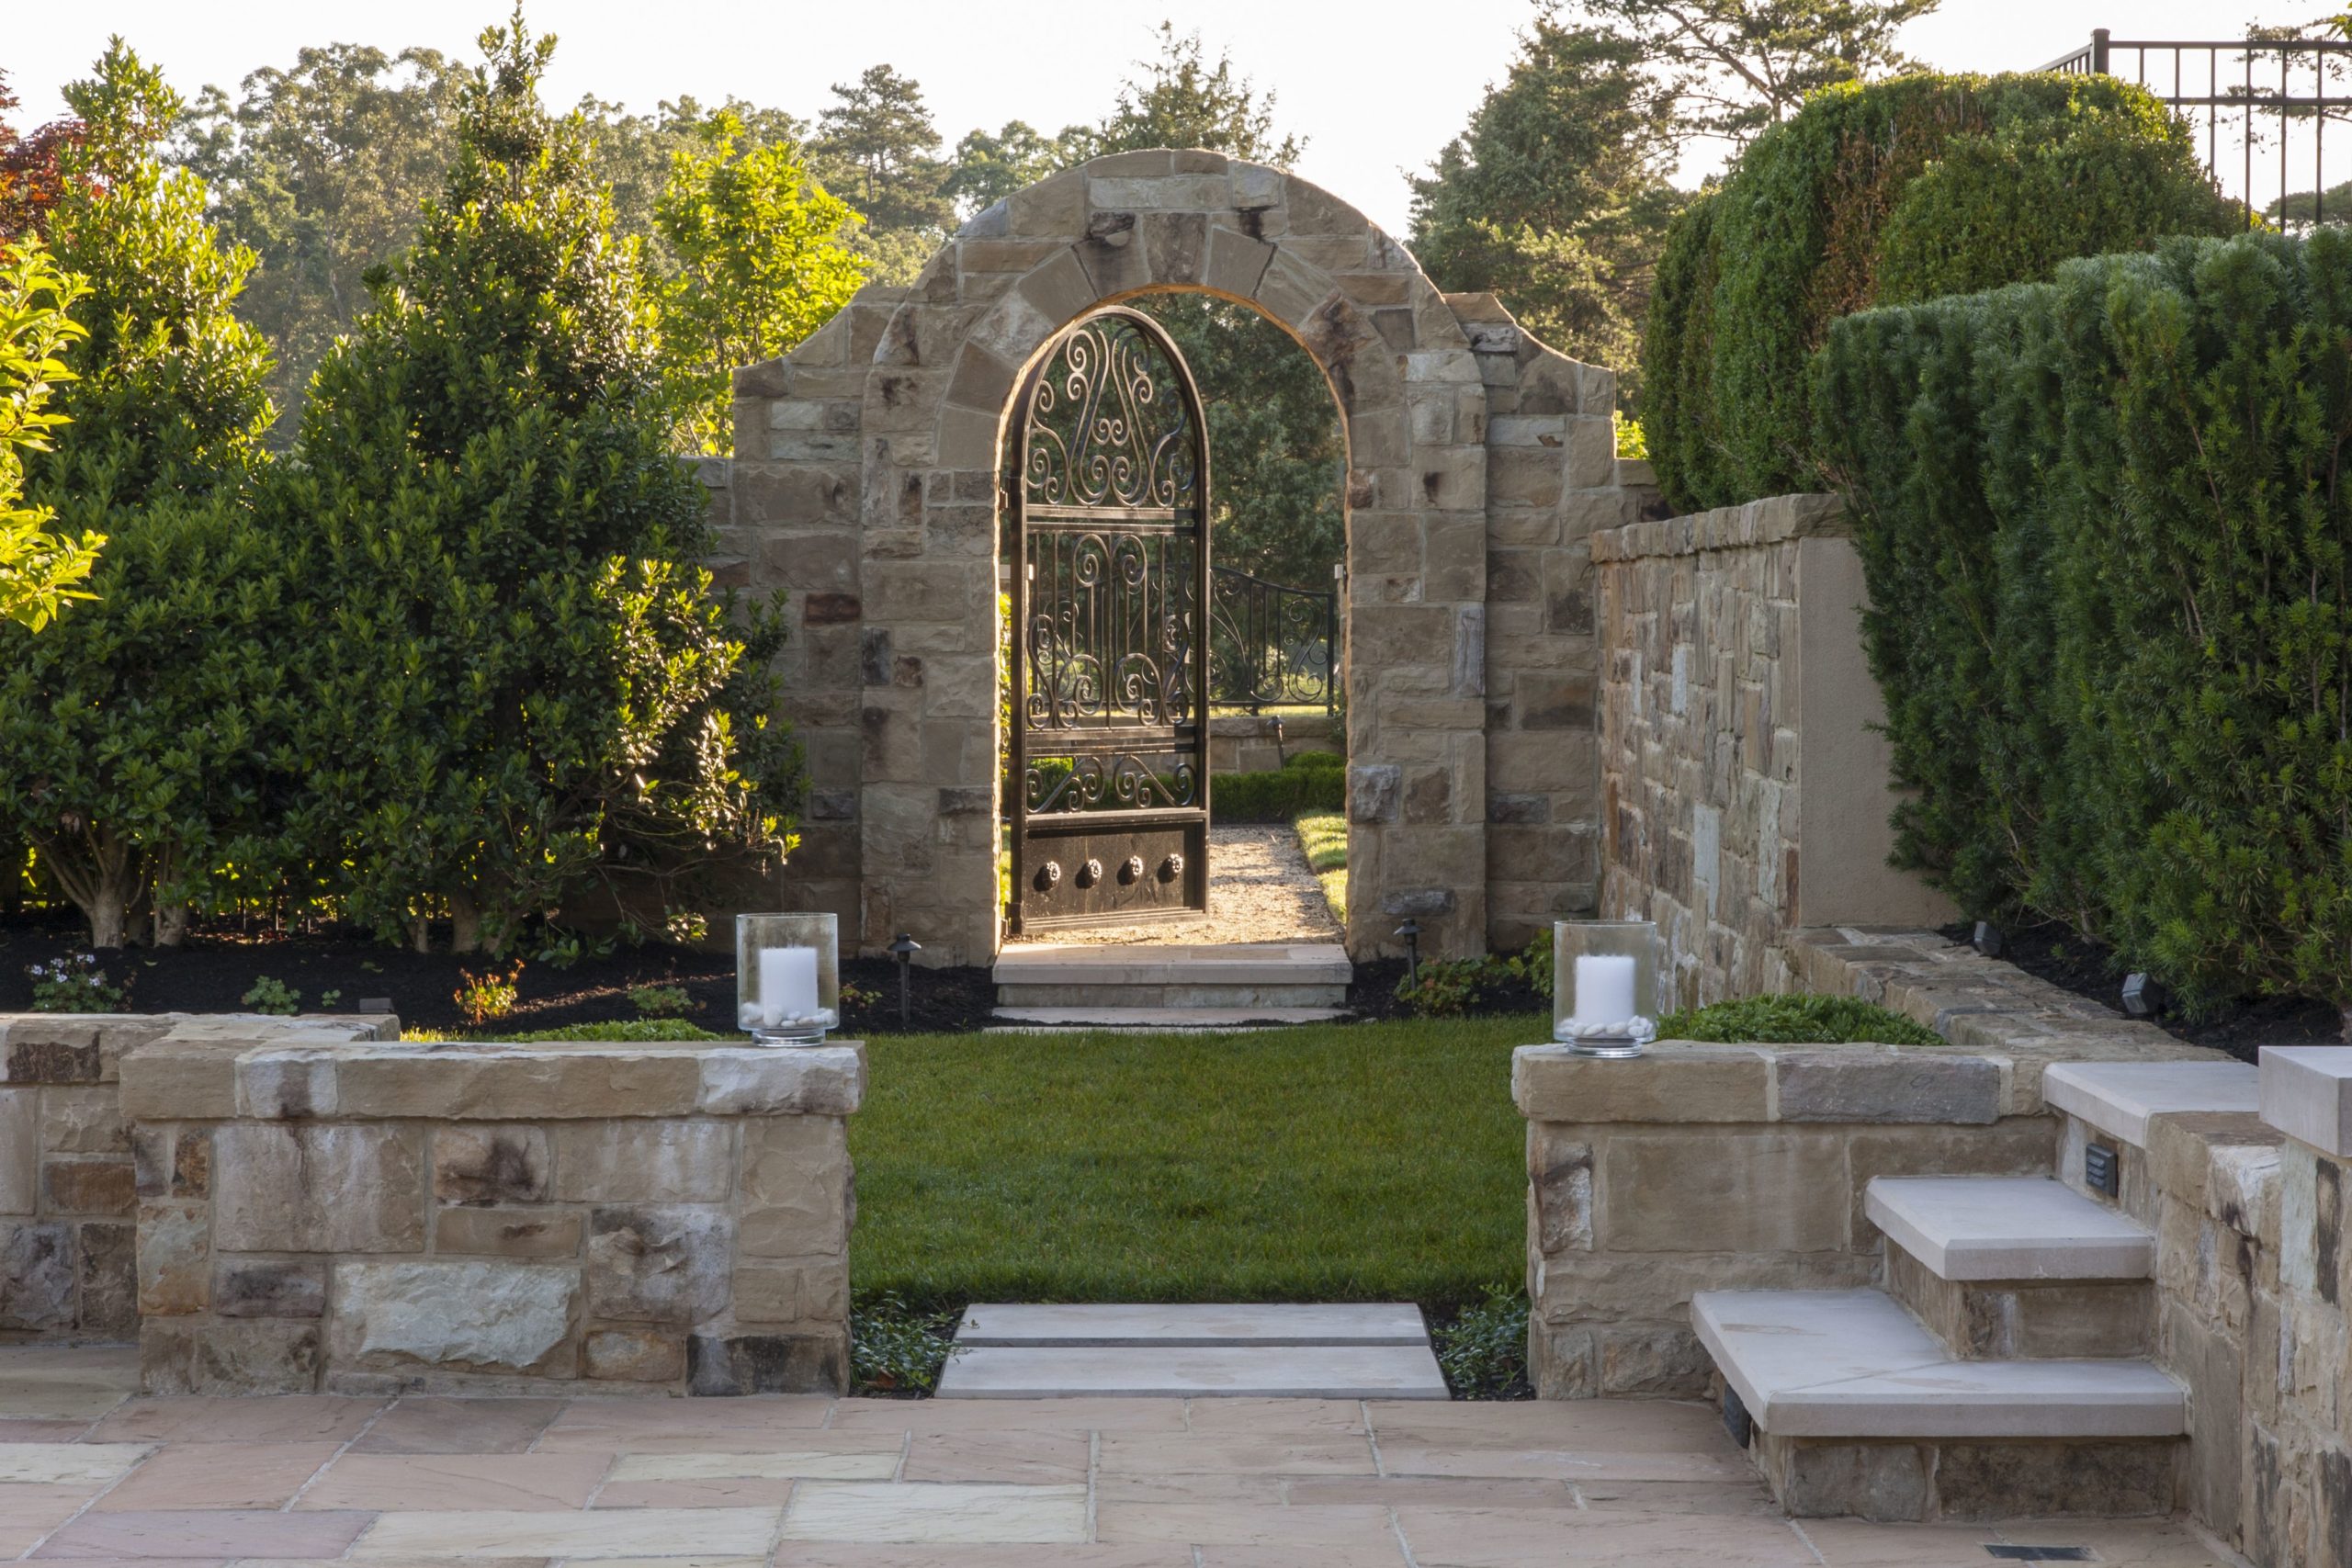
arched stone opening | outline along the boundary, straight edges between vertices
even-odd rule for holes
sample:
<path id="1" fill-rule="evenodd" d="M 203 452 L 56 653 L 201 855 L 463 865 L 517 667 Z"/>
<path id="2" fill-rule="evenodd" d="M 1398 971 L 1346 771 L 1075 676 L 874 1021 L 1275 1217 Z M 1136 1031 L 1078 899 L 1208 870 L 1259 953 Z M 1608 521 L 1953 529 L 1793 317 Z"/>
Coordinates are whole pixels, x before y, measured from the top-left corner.
<path id="1" fill-rule="evenodd" d="M 1160 290 L 1200 291 L 1249 304 L 1283 326 L 1317 360 L 1332 389 L 1345 433 L 1351 953 L 1394 952 L 1393 928 L 1414 919 L 1426 953 L 1458 956 L 1522 941 L 1545 919 L 1592 907 L 1599 819 L 1592 703 L 1596 656 L 1583 536 L 1635 517 L 1642 497 L 1620 484 L 1610 423 L 1614 378 L 1537 344 L 1487 296 L 1442 296 L 1402 247 L 1347 204 L 1285 172 L 1193 150 L 1117 153 L 1054 175 L 978 215 L 950 240 L 910 288 L 870 288 L 793 355 L 738 372 L 735 459 L 724 475 L 723 531 L 750 587 L 786 589 L 798 613 L 785 665 L 787 711 L 808 747 L 811 795 L 782 895 L 840 913 L 866 952 L 912 930 L 933 963 L 987 963 L 998 947 L 997 473 L 1000 447 L 1021 373 L 1063 326 L 1099 306 Z"/>

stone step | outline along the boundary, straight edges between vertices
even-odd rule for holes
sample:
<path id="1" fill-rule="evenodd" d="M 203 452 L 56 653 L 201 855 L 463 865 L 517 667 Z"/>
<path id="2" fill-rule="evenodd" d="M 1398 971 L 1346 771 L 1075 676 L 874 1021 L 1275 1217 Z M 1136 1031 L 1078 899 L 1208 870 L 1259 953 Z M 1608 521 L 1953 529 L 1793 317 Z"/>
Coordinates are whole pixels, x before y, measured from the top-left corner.
<path id="1" fill-rule="evenodd" d="M 1419 1308 L 1410 1303 L 985 1304 L 967 1307 L 936 1393 L 940 1398 L 1036 1398 L 1075 1396 L 1448 1398 Z"/>
<path id="2" fill-rule="evenodd" d="M 1353 975 L 1344 949 L 1336 943 L 1101 944 L 1025 942 L 1008 945 L 1000 953 L 991 976 L 1000 987 L 1338 987 L 1344 990 Z"/>
<path id="3" fill-rule="evenodd" d="M 1099 1014 L 1113 1009 L 1137 1009 L 1154 1011 L 1227 1012 L 1245 1011 L 1262 1017 L 1267 1010 L 1335 1011 L 1345 1007 L 1348 987 L 1344 985 L 1159 985 L 1137 984 L 1057 985 L 998 985 L 999 1007 L 1023 1012 L 1070 1009 Z"/>
<path id="4" fill-rule="evenodd" d="M 1418 1305 L 1404 1303 L 973 1304 L 966 1309 L 956 1337 L 958 1345 L 1100 1347 L 1146 1345 L 1167 1347 L 1255 1346 L 1427 1346 L 1427 1327 Z"/>
<path id="5" fill-rule="evenodd" d="M 2259 1109 L 2259 1076 L 2256 1066 L 2233 1060 L 2143 1062 L 2122 1061 L 2057 1063 L 2045 1069 L 2041 1089 L 2046 1103 L 2135 1148 L 2144 1148 L 2151 1117 L 2191 1111 L 2254 1112 Z"/>
<path id="6" fill-rule="evenodd" d="M 2138 1360 L 1966 1360 L 1956 1358 L 1898 1303 L 1878 1290 L 1821 1292 L 1710 1292 L 1694 1295 L 1691 1311 L 1699 1338 L 1758 1427 L 1784 1438 L 2003 1439 L 2171 1438 L 2186 1433 L 2186 1399 L 2182 1388 L 2153 1365 Z"/>
<path id="7" fill-rule="evenodd" d="M 949 1359 L 935 1393 L 938 1398 L 1172 1397 L 1270 1397 L 1330 1399 L 1447 1399 L 1449 1391 L 1427 1344 L 1417 1347 L 1363 1345 L 1315 1346 L 1250 1346 L 978 1347 L 956 1351 Z"/>
<path id="8" fill-rule="evenodd" d="M 1345 1021 L 1353 1015 L 1345 1009 L 1333 1007 L 1169 1008 L 1128 1006 L 1092 1007 L 1000 1007 L 993 1010 L 991 1032 L 1059 1032 L 1099 1030 L 1132 1032 L 1155 1032 L 1183 1030 L 1239 1031 L 1305 1024 Z"/>
<path id="9" fill-rule="evenodd" d="M 2154 1349 L 2156 1295 L 2149 1280 L 2052 1280 L 2012 1281 L 1951 1280 L 1938 1277 L 1908 1252 L 1890 1242 L 1885 1250 L 1884 1289 L 1960 1359 L 1973 1360 L 2148 1358 Z"/>
<path id="10" fill-rule="evenodd" d="M 1865 1213 L 1885 1236 L 1940 1280 L 1951 1281 L 2142 1280 L 2151 1276 L 2154 1257 L 2154 1237 L 2143 1225 L 2046 1178 L 1971 1177 L 1878 1178 L 1866 1185 Z"/>

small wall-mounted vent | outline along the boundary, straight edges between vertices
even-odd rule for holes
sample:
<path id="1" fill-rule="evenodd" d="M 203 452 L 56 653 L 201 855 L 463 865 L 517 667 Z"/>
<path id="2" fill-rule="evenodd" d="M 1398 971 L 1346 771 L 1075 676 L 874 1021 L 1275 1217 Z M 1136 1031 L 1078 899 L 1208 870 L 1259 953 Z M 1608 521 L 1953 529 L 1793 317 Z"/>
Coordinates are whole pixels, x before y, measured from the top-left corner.
<path id="1" fill-rule="evenodd" d="M 2085 1147 L 2084 1176 L 2086 1187 L 2112 1199 L 2118 1197 L 2120 1189 L 2120 1161 L 2117 1150 L 2109 1146 L 2092 1144 Z"/>

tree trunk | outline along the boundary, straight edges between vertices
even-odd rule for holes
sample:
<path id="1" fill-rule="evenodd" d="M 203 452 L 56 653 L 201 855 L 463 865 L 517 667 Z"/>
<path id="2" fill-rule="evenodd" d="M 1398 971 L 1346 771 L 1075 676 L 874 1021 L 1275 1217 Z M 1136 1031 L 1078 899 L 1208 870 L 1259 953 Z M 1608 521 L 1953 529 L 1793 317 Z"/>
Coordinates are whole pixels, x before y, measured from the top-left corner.
<path id="1" fill-rule="evenodd" d="M 125 946 L 130 889 L 110 878 L 101 882 L 83 909 L 90 923 L 92 945 L 98 949 L 118 949 Z"/>
<path id="2" fill-rule="evenodd" d="M 191 915 L 190 908 L 185 904 L 175 903 L 157 908 L 153 916 L 153 945 L 160 949 L 176 949 L 183 945 L 188 930 Z"/>
<path id="3" fill-rule="evenodd" d="M 411 946 L 413 952 L 420 953 L 430 953 L 430 919 L 423 914 L 416 914 L 410 918 Z"/>
<path id="4" fill-rule="evenodd" d="M 450 895 L 448 899 L 452 922 L 452 952 L 458 953 L 473 953 L 481 951 L 481 940 L 480 911 L 469 894 L 459 893 Z"/>

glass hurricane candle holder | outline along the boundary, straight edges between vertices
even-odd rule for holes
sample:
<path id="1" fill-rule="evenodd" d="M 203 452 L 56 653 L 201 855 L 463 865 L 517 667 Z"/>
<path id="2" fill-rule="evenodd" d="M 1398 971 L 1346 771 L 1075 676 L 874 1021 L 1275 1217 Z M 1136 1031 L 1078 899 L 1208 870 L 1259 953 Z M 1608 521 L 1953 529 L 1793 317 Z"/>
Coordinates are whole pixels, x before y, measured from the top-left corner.
<path id="1" fill-rule="evenodd" d="M 1555 1039 L 1582 1055 L 1605 1057 L 1637 1056 L 1657 1033 L 1657 931 L 1654 921 L 1556 921 L 1555 929 Z"/>
<path id="2" fill-rule="evenodd" d="M 761 1045 L 817 1044 L 839 1023 L 839 956 L 836 916 L 829 913 L 740 914 L 737 918 L 739 1023 Z"/>

